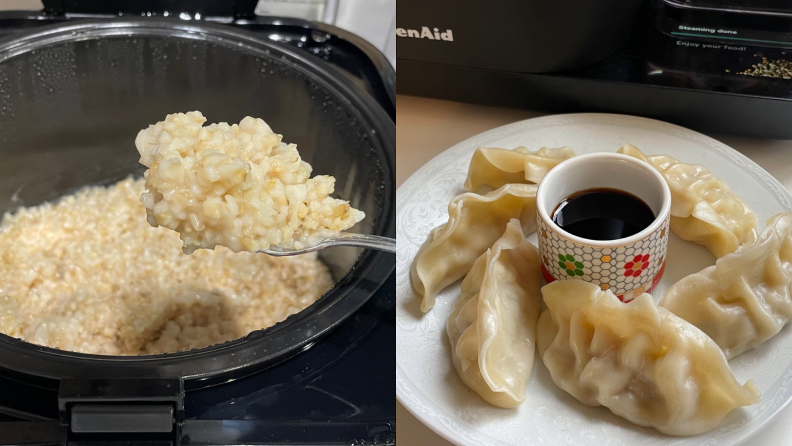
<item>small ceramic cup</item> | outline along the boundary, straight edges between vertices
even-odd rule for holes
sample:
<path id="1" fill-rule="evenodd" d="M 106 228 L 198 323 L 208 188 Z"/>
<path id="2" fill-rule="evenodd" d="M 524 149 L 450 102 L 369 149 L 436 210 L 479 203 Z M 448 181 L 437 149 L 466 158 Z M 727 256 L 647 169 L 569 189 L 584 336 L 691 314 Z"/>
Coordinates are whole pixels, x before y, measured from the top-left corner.
<path id="1" fill-rule="evenodd" d="M 644 292 L 649 292 L 656 287 L 663 275 L 665 267 L 669 229 L 671 197 L 670 190 L 664 178 L 650 165 L 633 157 L 614 153 L 596 153 L 571 158 L 559 164 L 549 172 L 540 183 L 537 193 L 537 211 L 539 248 L 542 259 L 542 272 L 547 282 L 577 279 L 597 284 L 602 290 L 609 289 L 623 301 L 628 302 Z M 606 241 L 585 239 L 571 234 L 561 228 L 552 221 L 551 214 L 560 202 L 574 193 L 591 188 L 611 188 L 629 192 L 644 201 L 652 210 L 656 218 L 647 228 L 630 237 Z"/>

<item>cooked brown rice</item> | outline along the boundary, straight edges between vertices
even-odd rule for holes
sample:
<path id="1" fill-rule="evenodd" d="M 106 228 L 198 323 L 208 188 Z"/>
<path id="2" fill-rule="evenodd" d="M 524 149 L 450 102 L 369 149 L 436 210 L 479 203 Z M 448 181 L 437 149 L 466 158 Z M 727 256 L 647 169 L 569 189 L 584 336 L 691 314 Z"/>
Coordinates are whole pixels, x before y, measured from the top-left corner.
<path id="1" fill-rule="evenodd" d="M 217 245 L 225 246 L 236 252 L 265 250 L 274 245 L 284 248 L 300 248 L 317 243 L 323 238 L 349 228 L 364 218 L 364 213 L 351 207 L 348 202 L 329 196 L 334 192 L 335 177 L 322 175 L 310 178 L 312 167 L 302 160 L 295 145 L 282 143 L 282 136 L 273 132 L 263 120 L 246 117 L 238 124 L 221 123 L 202 126 L 207 119 L 197 112 L 169 114 L 165 120 L 140 131 L 135 142 L 141 157 L 140 162 L 150 168 L 145 174 L 147 191 L 141 198 L 152 226 L 163 226 L 180 233 L 186 254 L 200 248 L 213 248 Z"/>
<path id="2" fill-rule="evenodd" d="M 254 330 L 270 326 L 316 301 L 333 284 L 328 270 L 313 254 L 284 258 L 244 252 L 236 254 L 224 247 L 183 255 L 178 234 L 166 228 L 152 228 L 146 221 L 146 209 L 139 201 L 145 181 L 128 179 L 109 187 L 90 187 L 55 203 L 26 208 L 5 216 L 0 227 L 0 332 L 37 344 L 85 353 L 132 355 L 169 352 L 206 346 L 238 338 Z"/>

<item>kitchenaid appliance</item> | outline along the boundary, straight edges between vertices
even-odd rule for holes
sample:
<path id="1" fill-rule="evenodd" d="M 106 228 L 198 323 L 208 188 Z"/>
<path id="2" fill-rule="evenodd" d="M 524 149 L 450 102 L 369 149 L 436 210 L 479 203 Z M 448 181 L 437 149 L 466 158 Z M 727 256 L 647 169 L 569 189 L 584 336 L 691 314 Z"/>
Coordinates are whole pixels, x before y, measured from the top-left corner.
<path id="1" fill-rule="evenodd" d="M 463 2 L 400 0 L 397 6 L 397 39 L 400 74 L 399 93 L 484 104 L 560 112 L 607 112 L 639 115 L 672 122 L 702 131 L 730 133 L 769 138 L 792 139 L 792 128 L 788 119 L 792 110 L 792 2 L 775 0 L 644 0 L 637 3 L 597 2 L 590 7 L 577 3 L 557 10 L 554 2 L 504 0 L 496 2 L 467 1 Z"/>
<path id="2" fill-rule="evenodd" d="M 132 141 L 139 129 L 175 110 L 204 110 L 212 121 L 237 121 L 245 115 L 260 116 L 298 145 L 303 158 L 337 179 L 337 194 L 368 214 L 359 231 L 394 237 L 395 74 L 386 59 L 374 48 L 354 36 L 330 26 L 298 20 L 253 15 L 254 2 L 86 2 L 76 1 L 45 1 L 46 11 L 0 13 L 0 212 L 50 201 L 88 184 L 108 184 L 143 171 Z M 253 444 L 395 444 L 394 274 L 396 261 L 392 254 L 335 247 L 320 254 L 338 282 L 313 306 L 268 329 L 253 332 L 241 339 L 192 351 L 139 357 L 99 356 L 55 350 L 0 335 L 0 444 Z"/>

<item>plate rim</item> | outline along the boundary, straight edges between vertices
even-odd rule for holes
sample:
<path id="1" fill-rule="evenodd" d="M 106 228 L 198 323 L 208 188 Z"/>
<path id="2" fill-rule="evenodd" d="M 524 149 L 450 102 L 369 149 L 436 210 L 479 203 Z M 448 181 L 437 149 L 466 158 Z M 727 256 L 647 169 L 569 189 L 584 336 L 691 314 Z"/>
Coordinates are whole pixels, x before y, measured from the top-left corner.
<path id="1" fill-rule="evenodd" d="M 398 219 L 400 205 L 399 192 L 404 191 L 433 164 L 436 159 L 450 152 L 461 150 L 463 146 L 474 144 L 476 140 L 487 139 L 498 133 L 506 133 L 517 129 L 527 123 L 562 118 L 585 121 L 592 120 L 622 119 L 633 122 L 653 125 L 683 135 L 698 143 L 704 144 L 726 156 L 729 162 L 747 170 L 750 175 L 775 190 L 777 197 L 787 199 L 782 205 L 786 207 L 788 212 L 792 212 L 792 194 L 774 177 L 752 160 L 737 150 L 705 134 L 674 124 L 659 120 L 631 115 L 604 113 L 570 113 L 566 114 L 550 114 L 518 121 L 496 127 L 469 137 L 447 148 L 436 155 L 411 174 L 396 190 L 396 215 Z M 397 354 L 396 361 L 396 397 L 398 402 L 420 422 L 448 441 L 459 446 L 480 446 L 485 444 L 495 446 L 511 446 L 510 444 L 489 436 L 459 421 L 457 417 L 447 413 L 419 391 L 402 369 Z M 742 444 L 766 428 L 792 401 L 792 393 L 771 414 L 734 439 L 734 445 Z M 484 437 L 487 443 L 483 443 L 480 439 L 465 439 L 444 423 L 437 421 L 437 414 L 443 415 Z M 421 400 L 422 408 L 432 410 L 432 416 L 428 416 L 411 405 L 411 399 L 405 392 L 408 386 Z M 399 329 L 396 323 L 397 335 Z M 786 372 L 792 371 L 791 367 Z"/>

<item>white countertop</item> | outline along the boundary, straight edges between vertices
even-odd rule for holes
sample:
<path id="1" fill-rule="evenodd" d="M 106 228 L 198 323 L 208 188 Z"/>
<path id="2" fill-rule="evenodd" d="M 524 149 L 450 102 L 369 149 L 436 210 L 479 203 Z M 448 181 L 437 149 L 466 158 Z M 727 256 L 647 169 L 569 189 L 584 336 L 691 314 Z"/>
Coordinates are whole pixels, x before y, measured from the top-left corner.
<path id="1" fill-rule="evenodd" d="M 481 106 L 405 96 L 397 96 L 397 186 L 401 185 L 418 168 L 446 149 L 474 135 L 502 125 L 543 115 L 544 113 Z M 792 141 L 769 140 L 710 134 L 715 138 L 746 155 L 780 181 L 788 190 L 792 190 Z M 397 403 L 397 441 L 399 446 L 450 446 L 452 445 L 420 422 L 401 405 Z M 769 426 L 746 443 L 752 445 L 792 446 L 792 409 L 787 408 Z"/>

